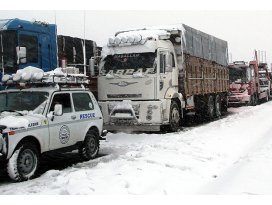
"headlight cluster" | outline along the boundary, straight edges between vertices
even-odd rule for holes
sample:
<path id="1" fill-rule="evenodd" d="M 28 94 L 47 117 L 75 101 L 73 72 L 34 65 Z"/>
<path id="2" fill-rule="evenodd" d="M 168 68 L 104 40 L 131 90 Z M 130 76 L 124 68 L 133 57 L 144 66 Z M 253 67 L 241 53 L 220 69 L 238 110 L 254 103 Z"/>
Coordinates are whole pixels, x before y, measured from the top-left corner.
<path id="1" fill-rule="evenodd" d="M 152 120 L 153 109 L 158 109 L 158 106 L 156 105 L 148 105 L 147 108 L 147 114 L 146 118 L 148 121 Z"/>
<path id="2" fill-rule="evenodd" d="M 111 38 L 108 39 L 108 45 L 111 46 L 117 46 L 121 44 L 127 44 L 125 43 L 132 44 L 140 44 L 143 39 L 141 35 L 139 33 L 138 35 L 126 36 Z"/>
<path id="3" fill-rule="evenodd" d="M 136 105 L 132 105 L 132 107 L 134 111 L 136 116 L 139 115 L 140 109 L 140 105 L 138 104 Z"/>

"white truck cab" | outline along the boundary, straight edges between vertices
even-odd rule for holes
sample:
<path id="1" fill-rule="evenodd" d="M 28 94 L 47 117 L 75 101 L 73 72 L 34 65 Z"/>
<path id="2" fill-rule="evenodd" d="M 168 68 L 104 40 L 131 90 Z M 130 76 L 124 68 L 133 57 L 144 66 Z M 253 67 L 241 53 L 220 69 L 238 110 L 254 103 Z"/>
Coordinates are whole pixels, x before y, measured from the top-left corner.
<path id="1" fill-rule="evenodd" d="M 0 154 L 1 158 L 7 160 L 7 170 L 11 179 L 15 181 L 24 181 L 34 176 L 38 168 L 40 155 L 50 152 L 66 152 L 78 149 L 81 157 L 85 160 L 89 160 L 95 158 L 99 151 L 99 143 L 103 130 L 103 118 L 97 102 L 93 94 L 83 87 L 62 87 L 58 86 L 52 86 L 18 89 L 10 89 L 0 92 Z"/>

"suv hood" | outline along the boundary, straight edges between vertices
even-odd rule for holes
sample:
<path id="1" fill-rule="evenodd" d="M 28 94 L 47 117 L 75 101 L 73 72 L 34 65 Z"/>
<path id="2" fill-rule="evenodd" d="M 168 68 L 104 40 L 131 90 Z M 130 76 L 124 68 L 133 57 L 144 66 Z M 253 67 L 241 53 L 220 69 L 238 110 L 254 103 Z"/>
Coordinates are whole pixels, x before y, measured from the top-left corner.
<path id="1" fill-rule="evenodd" d="M 17 116 L 10 115 L 0 118 L 0 126 L 4 126 L 8 127 L 4 130 L 7 131 L 12 131 L 26 129 L 40 126 L 43 124 L 47 124 L 47 120 L 45 119 L 43 115 L 33 115 Z"/>

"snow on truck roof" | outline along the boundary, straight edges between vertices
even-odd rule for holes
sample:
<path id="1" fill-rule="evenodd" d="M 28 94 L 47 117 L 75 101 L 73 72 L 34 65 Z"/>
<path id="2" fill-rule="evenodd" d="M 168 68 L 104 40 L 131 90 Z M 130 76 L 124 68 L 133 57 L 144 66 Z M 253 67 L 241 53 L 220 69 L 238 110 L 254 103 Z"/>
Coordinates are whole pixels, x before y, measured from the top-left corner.
<path id="1" fill-rule="evenodd" d="M 184 34 L 185 30 L 182 24 L 178 25 L 173 25 L 157 26 L 147 27 L 140 29 L 130 29 L 122 31 L 116 32 L 115 37 L 119 36 L 123 36 L 138 35 L 138 34 L 142 35 L 143 38 L 154 37 L 152 38 L 158 39 L 160 35 L 161 36 L 165 36 L 169 35 L 170 37 L 170 34 L 176 31 L 176 33 L 179 31 L 183 31 Z"/>
<path id="2" fill-rule="evenodd" d="M 35 21 L 37 20 L 29 21 L 16 18 L 15 18 L 13 19 L 0 19 L 0 30 L 6 30 L 11 29 L 16 30 L 22 28 L 26 29 L 24 30 L 29 30 L 37 32 L 47 32 L 49 28 L 50 31 L 55 33 L 56 31 L 56 25 L 54 24 L 49 24 L 45 22 Z"/>
<path id="3" fill-rule="evenodd" d="M 153 39 L 153 40 L 162 39 L 166 40 L 169 39 L 174 44 L 180 44 L 182 49 L 183 53 L 188 54 L 205 59 L 217 62 L 217 63 L 222 65 L 227 66 L 228 62 L 228 42 L 203 32 L 199 30 L 193 28 L 184 24 L 175 24 L 171 25 L 146 27 L 138 29 L 130 29 L 116 32 L 114 38 L 109 38 L 108 45 L 110 47 L 127 46 L 132 45 L 145 44 L 146 41 Z M 170 37 L 173 35 L 174 39 Z"/>

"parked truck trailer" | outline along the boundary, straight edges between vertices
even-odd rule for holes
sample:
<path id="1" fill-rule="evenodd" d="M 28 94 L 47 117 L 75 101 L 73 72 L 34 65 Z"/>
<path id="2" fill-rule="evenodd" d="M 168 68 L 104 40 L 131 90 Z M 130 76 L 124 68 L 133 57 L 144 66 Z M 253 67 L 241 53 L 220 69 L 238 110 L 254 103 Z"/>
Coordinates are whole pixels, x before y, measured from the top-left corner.
<path id="1" fill-rule="evenodd" d="M 183 24 L 176 25 L 129 30 L 117 32 L 113 38 L 109 38 L 109 43 L 102 49 L 102 59 L 100 65 L 100 73 L 98 77 L 98 95 L 99 103 L 103 113 L 105 128 L 112 131 L 160 131 L 162 127 L 172 131 L 178 131 L 186 114 L 191 114 L 196 115 L 210 120 L 221 115 L 227 108 L 227 96 L 229 85 L 229 74 L 227 66 L 228 61 L 227 56 L 228 51 L 227 42 Z"/>

